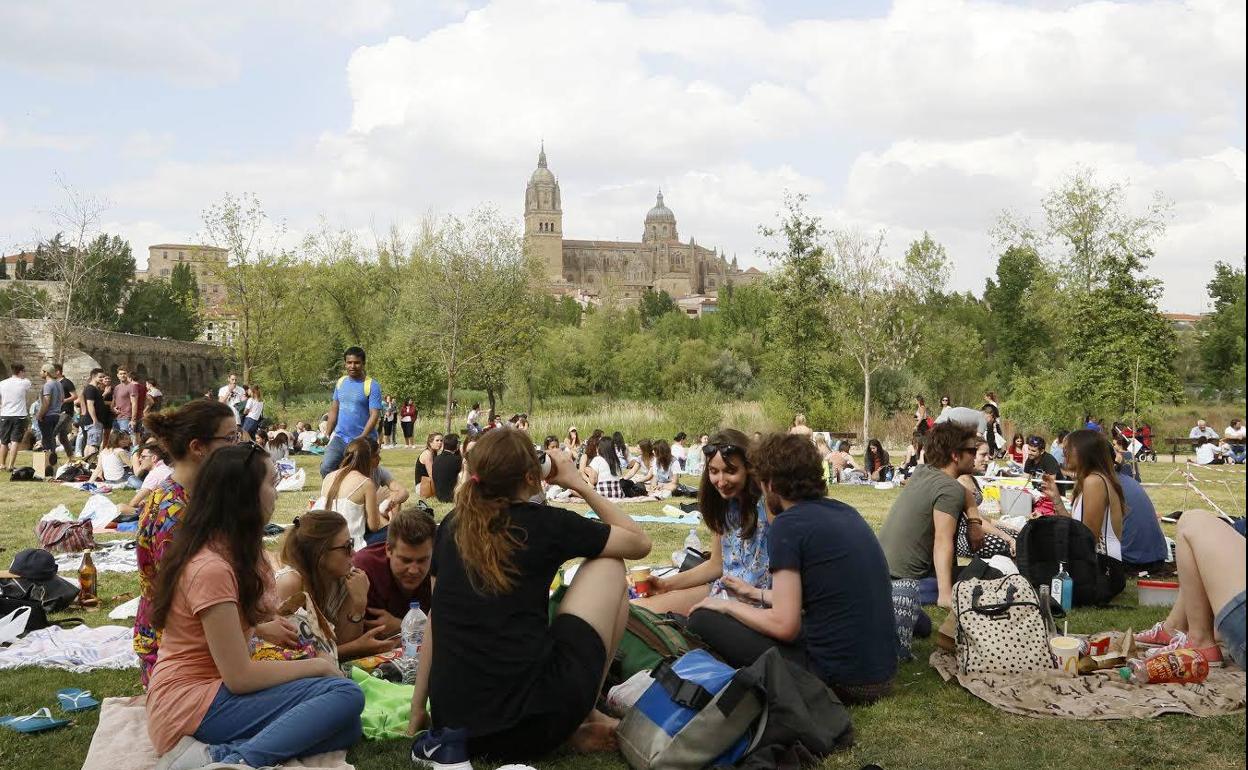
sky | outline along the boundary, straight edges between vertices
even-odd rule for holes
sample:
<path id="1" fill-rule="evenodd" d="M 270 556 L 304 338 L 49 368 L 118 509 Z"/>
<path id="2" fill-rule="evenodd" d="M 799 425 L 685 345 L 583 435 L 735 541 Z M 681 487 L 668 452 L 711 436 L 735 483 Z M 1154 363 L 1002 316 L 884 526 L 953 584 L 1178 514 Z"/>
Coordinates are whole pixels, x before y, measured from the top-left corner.
<path id="1" fill-rule="evenodd" d="M 101 227 L 130 240 L 141 265 L 151 243 L 200 241 L 202 212 L 226 194 L 255 193 L 292 239 L 323 224 L 370 234 L 490 203 L 520 224 L 525 186 L 542 142 L 561 185 L 565 238 L 637 240 L 658 188 L 677 217 L 680 235 L 765 269 L 759 225 L 774 224 L 786 192 L 808 195 L 807 208 L 831 226 L 886 232 L 886 247 L 897 256 L 925 230 L 945 246 L 953 263 L 952 288 L 980 293 L 995 268 L 994 222 L 1005 208 L 1038 222 L 1041 197 L 1080 167 L 1091 168 L 1102 183 L 1123 183 L 1132 209 L 1143 212 L 1156 192 L 1173 203 L 1149 271 L 1164 282 L 1163 310 L 1196 313 L 1208 308 L 1205 286 L 1218 259 L 1243 264 L 1245 249 L 1245 9 L 1242 1 L 1114 2 L 721 0 L 604 2 L 599 0 L 304 0 L 94 3 L 47 0 L 0 5 L 0 249 L 9 254 L 53 232 L 63 184 L 108 201 Z"/>

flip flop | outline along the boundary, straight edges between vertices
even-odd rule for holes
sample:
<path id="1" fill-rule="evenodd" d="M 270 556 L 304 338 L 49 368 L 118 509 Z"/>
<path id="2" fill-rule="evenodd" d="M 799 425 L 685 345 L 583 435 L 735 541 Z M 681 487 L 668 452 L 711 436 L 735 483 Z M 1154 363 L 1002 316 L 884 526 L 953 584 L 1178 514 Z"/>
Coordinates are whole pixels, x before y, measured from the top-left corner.
<path id="1" fill-rule="evenodd" d="M 53 718 L 48 708 L 44 707 L 31 714 L 23 716 L 9 716 L 0 718 L 0 726 L 7 727 L 21 733 L 35 733 L 60 727 L 70 724 L 70 720 Z"/>
<path id="2" fill-rule="evenodd" d="M 93 697 L 91 691 L 75 688 L 66 688 L 57 692 L 57 698 L 63 711 L 69 713 L 84 711 L 99 707 L 99 701 Z"/>

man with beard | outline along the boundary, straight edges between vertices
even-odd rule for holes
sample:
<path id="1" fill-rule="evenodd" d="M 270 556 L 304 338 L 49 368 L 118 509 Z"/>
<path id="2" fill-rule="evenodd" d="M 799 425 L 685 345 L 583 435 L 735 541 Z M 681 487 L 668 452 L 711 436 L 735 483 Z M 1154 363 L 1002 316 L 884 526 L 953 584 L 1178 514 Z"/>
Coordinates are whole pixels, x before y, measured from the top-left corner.
<path id="1" fill-rule="evenodd" d="M 369 584 L 366 616 L 363 621 L 366 628 L 384 627 L 375 637 L 383 639 L 399 634 L 402 618 L 407 612 L 412 601 L 418 601 L 427 614 L 431 606 L 431 589 L 429 574 L 436 526 L 432 517 L 423 511 L 413 507 L 401 510 L 391 517 L 385 542 L 371 545 L 354 554 L 353 565 L 368 575 Z"/>
<path id="2" fill-rule="evenodd" d="M 751 448 L 748 458 L 763 492 L 770 526 L 767 546 L 773 587 L 763 590 L 732 576 L 724 576 L 723 585 L 741 601 L 710 596 L 696 604 L 690 618 L 690 629 L 734 667 L 748 666 L 770 648 L 777 647 L 785 658 L 813 672 L 846 703 L 871 703 L 889 692 L 897 669 L 896 640 L 887 560 L 871 529 L 854 508 L 827 497 L 820 454 L 808 437 L 801 434 L 774 434 L 764 437 Z"/>

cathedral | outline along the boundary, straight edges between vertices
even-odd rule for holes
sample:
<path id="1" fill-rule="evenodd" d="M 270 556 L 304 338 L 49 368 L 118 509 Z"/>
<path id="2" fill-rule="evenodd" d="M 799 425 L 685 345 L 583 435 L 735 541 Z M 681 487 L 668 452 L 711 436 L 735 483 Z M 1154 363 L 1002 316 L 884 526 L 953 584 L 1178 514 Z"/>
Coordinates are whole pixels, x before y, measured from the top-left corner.
<path id="1" fill-rule="evenodd" d="M 721 253 L 698 245 L 692 237 L 686 244 L 679 241 L 675 215 L 664 203 L 662 192 L 658 192 L 656 204 L 646 215 L 640 241 L 597 241 L 564 239 L 559 183 L 548 167 L 543 147 L 526 189 L 524 215 L 524 241 L 526 249 L 542 261 L 552 293 L 601 297 L 608 293 L 625 302 L 636 302 L 646 290 L 665 291 L 674 298 L 715 294 L 727 283 L 740 284 L 761 278 L 764 274 L 756 269 L 740 270 L 735 257 L 729 262 Z"/>

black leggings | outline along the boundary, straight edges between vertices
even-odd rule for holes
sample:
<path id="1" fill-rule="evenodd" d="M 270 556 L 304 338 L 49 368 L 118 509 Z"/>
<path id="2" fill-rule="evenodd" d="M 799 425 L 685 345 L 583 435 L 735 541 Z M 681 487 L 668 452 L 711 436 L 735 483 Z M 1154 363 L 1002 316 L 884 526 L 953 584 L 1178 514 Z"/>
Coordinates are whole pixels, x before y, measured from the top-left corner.
<path id="1" fill-rule="evenodd" d="M 705 609 L 699 609 L 690 614 L 688 627 L 691 632 L 701 639 L 727 663 L 735 668 L 742 668 L 752 664 L 770 648 L 778 649 L 782 657 L 823 679 L 813 665 L 802 642 L 784 643 L 751 629 L 736 619 L 723 613 Z M 885 682 L 862 685 L 845 685 L 825 682 L 844 704 L 866 704 L 874 701 L 891 691 L 892 679 Z"/>

